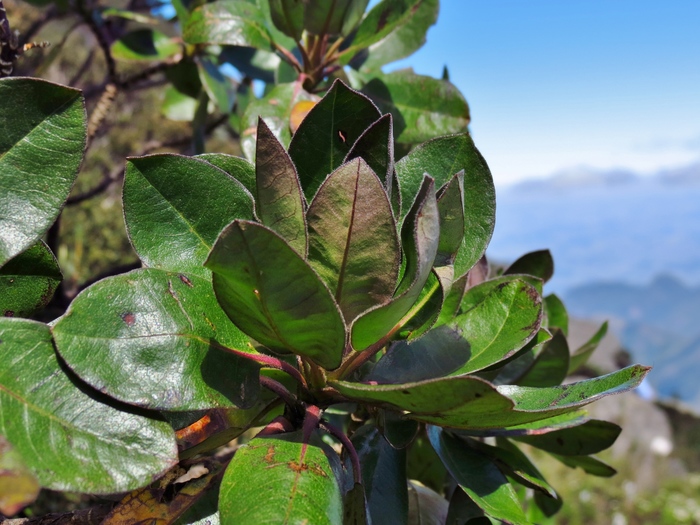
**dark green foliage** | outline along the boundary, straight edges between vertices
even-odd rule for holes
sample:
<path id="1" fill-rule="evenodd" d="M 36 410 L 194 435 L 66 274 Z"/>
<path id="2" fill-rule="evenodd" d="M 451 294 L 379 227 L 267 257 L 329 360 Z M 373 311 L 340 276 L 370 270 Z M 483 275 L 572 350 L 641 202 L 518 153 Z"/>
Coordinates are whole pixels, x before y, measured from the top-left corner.
<path id="1" fill-rule="evenodd" d="M 127 233 L 143 268 L 113 274 L 86 287 L 55 315 L 43 310 L 62 278 L 45 236 L 64 205 L 80 165 L 87 136 L 95 136 L 95 111 L 88 134 L 82 95 L 76 90 L 30 78 L 0 80 L 0 188 L 0 307 L 6 316 L 42 315 L 49 324 L 27 319 L 0 318 L 0 464 L 17 480 L 0 512 L 15 513 L 34 498 L 37 487 L 94 494 L 134 491 L 107 516 L 105 523 L 146 522 L 193 524 L 204 518 L 230 524 L 306 522 L 327 524 L 483 522 L 491 518 L 519 525 L 531 522 L 520 498 L 525 488 L 532 489 L 537 513 L 551 516 L 562 501 L 519 444 L 524 442 L 592 475 L 609 476 L 615 471 L 592 455 L 612 445 L 621 429 L 612 424 L 587 418 L 581 408 L 602 397 L 635 388 L 649 370 L 637 364 L 604 376 L 561 385 L 569 374 L 584 365 L 604 334 L 606 326 L 573 354 L 567 345 L 568 317 L 562 302 L 541 290 L 554 271 L 549 251 L 526 254 L 500 276 L 489 280 L 484 255 L 495 221 L 495 193 L 490 171 L 467 131 L 470 107 L 449 80 L 423 77 L 409 71 L 381 74 L 378 67 L 415 51 L 436 19 L 436 0 L 383 0 L 365 15 L 367 0 L 325 2 L 286 0 L 186 2 L 174 2 L 185 48 L 171 36 L 177 27 L 144 28 L 150 16 L 110 9 L 98 15 L 131 22 L 105 52 L 119 61 L 155 61 L 168 70 L 167 115 L 190 112 L 194 150 L 202 153 L 211 112 L 240 136 L 240 148 L 249 160 L 210 152 L 193 157 L 169 153 L 130 157 L 126 163 L 122 197 Z M 217 66 L 225 61 L 248 77 L 234 84 Z M 117 91 L 130 89 L 108 63 L 108 79 Z M 259 100 L 249 88 L 253 76 L 268 83 Z M 205 474 L 185 473 L 195 455 Z M 237 437 L 237 451 L 213 451 Z"/>

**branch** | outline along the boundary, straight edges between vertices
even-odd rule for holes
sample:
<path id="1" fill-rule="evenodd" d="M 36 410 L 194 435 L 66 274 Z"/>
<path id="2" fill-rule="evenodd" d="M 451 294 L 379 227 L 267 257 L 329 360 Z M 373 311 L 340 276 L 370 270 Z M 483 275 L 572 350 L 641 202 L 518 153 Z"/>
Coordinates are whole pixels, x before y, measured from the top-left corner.
<path id="1" fill-rule="evenodd" d="M 112 510 L 114 504 L 106 504 L 87 509 L 77 510 L 72 512 L 48 514 L 40 517 L 8 519 L 0 522 L 3 525 L 99 525 Z"/>

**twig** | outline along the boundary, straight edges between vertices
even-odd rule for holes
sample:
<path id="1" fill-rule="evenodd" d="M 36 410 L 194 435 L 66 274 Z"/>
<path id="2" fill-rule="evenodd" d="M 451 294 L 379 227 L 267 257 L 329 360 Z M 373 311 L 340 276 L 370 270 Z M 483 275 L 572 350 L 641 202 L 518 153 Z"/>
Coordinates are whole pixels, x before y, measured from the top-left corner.
<path id="1" fill-rule="evenodd" d="M 48 514 L 40 517 L 8 519 L 0 522 L 1 525 L 99 525 L 110 512 L 115 504 L 104 504 L 87 509 L 77 510 L 72 512 Z"/>
<path id="2" fill-rule="evenodd" d="M 62 16 L 58 12 L 56 6 L 51 6 L 44 14 L 44 15 L 32 23 L 23 34 L 19 44 L 22 46 L 32 40 L 33 36 L 40 31 L 42 27 L 53 19 Z"/>
<path id="3" fill-rule="evenodd" d="M 66 201 L 66 205 L 69 206 L 75 205 L 92 198 L 107 190 L 110 186 L 121 178 L 120 176 L 123 172 L 123 168 L 119 167 L 111 172 L 105 172 L 100 182 L 96 186 L 85 192 L 71 197 Z"/>

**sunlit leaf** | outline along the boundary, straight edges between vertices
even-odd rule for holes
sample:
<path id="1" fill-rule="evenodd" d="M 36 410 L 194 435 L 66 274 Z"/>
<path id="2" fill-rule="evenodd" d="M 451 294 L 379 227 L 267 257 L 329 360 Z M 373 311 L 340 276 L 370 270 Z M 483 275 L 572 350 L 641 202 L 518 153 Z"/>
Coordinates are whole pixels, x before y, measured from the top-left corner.
<path id="1" fill-rule="evenodd" d="M 111 49 L 112 56 L 118 60 L 139 61 L 159 61 L 167 59 L 180 52 L 181 47 L 175 40 L 160 32 L 152 29 L 139 29 L 127 33 L 112 44 Z"/>
<path id="2" fill-rule="evenodd" d="M 264 15 L 258 7 L 253 3 L 230 0 L 220 0 L 197 8 L 191 14 L 183 29 L 183 39 L 189 44 L 206 44 L 247 46 L 256 48 L 273 50 L 273 44 L 272 37 L 267 29 Z"/>

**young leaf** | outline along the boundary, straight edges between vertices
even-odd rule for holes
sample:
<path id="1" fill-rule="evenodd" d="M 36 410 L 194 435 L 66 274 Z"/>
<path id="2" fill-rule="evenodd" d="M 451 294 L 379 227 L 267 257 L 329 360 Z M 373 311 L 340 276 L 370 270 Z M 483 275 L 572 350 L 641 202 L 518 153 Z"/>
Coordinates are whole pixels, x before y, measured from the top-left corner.
<path id="1" fill-rule="evenodd" d="M 438 138 L 418 146 L 396 164 L 396 171 L 401 192 L 401 201 L 406 211 L 402 211 L 402 220 L 407 212 L 408 203 L 413 203 L 425 172 L 434 177 L 436 185 L 441 187 L 460 171 L 464 169 L 465 235 L 454 263 L 455 270 L 454 278 L 458 279 L 473 267 L 482 256 L 491 237 L 495 221 L 495 192 L 490 172 L 483 158 L 474 145 L 469 135 L 464 134 Z"/>
<path id="2" fill-rule="evenodd" d="M 408 501 L 408 495 L 406 483 L 406 450 L 396 450 L 390 445 L 373 425 L 365 425 L 353 434 L 352 442 L 359 456 L 362 469 L 362 478 L 372 523 L 389 523 L 398 525 L 407 523 Z"/>
<path id="3" fill-rule="evenodd" d="M 297 169 L 306 198 L 310 201 L 325 178 L 341 165 L 353 145 L 366 129 L 380 117 L 381 113 L 369 99 L 337 80 L 319 103 L 314 106 L 298 128 L 289 146 L 289 153 Z"/>
<path id="4" fill-rule="evenodd" d="M 504 271 L 504 275 L 522 274 L 531 275 L 540 278 L 546 283 L 552 276 L 554 272 L 554 264 L 553 259 L 549 250 L 540 250 L 525 254 L 514 262 Z"/>
<path id="5" fill-rule="evenodd" d="M 597 453 L 608 448 L 613 445 L 622 430 L 618 425 L 606 421 L 596 420 L 590 420 L 579 426 L 559 430 L 542 435 L 513 437 L 515 439 L 554 454 L 569 456 L 585 456 Z"/>
<path id="6" fill-rule="evenodd" d="M 597 332 L 585 343 L 572 354 L 570 360 L 568 374 L 572 374 L 585 364 L 596 349 L 601 341 L 607 333 L 608 325 L 606 320 L 601 326 Z"/>
<path id="7" fill-rule="evenodd" d="M 559 328 L 565 336 L 568 336 L 568 329 L 569 321 L 568 314 L 564 305 L 560 298 L 554 294 L 550 294 L 544 297 L 544 306 L 546 317 L 546 326 L 552 329 Z"/>
<path id="8" fill-rule="evenodd" d="M 441 135 L 464 132 L 470 121 L 469 106 L 460 91 L 450 82 L 416 74 L 411 70 L 401 70 L 388 74 L 377 74 L 363 86 L 361 92 L 370 98 L 379 108 L 382 113 L 391 113 L 394 120 L 394 129 L 396 141 L 401 143 L 416 144 Z"/>
<path id="9" fill-rule="evenodd" d="M 343 161 L 347 162 L 358 157 L 363 158 L 382 182 L 386 191 L 387 195 L 391 195 L 394 175 L 394 155 L 393 124 L 391 114 L 383 116 L 366 129 L 354 144 Z"/>
<path id="10" fill-rule="evenodd" d="M 257 525 L 261 523 L 307 523 L 317 525 L 343 525 L 343 504 L 340 490 L 327 458 L 321 448 L 312 444 L 292 442 L 291 437 L 256 439 L 238 449 L 223 478 L 219 498 L 221 525 Z"/>
<path id="11" fill-rule="evenodd" d="M 304 197 L 302 193 L 295 167 L 284 148 L 262 119 L 259 119 L 257 131 L 256 162 L 256 194 L 257 214 L 261 222 L 280 235 L 304 258 L 307 253 L 307 234 Z"/>
<path id="12" fill-rule="evenodd" d="M 102 494 L 128 491 L 147 484 L 177 463 L 178 459 L 173 431 L 167 423 L 138 415 L 97 401 L 101 396 L 88 390 L 65 372 L 64 367 L 54 352 L 49 329 L 46 325 L 28 320 L 0 318 L 0 350 L 2 354 L 0 361 L 0 432 L 13 446 L 21 460 L 36 476 L 41 486 L 55 490 Z"/>
<path id="13" fill-rule="evenodd" d="M 187 44 L 230 45 L 245 46 L 269 50 L 274 50 L 272 37 L 266 26 L 265 16 L 258 7 L 253 3 L 230 0 L 219 0 L 197 8 L 191 13 L 187 22 L 183 28 L 183 39 Z"/>
<path id="14" fill-rule="evenodd" d="M 369 0 L 333 0 L 331 3 L 326 0 L 305 0 L 306 7 L 304 21 L 304 27 L 310 34 L 321 35 L 328 34 L 332 35 L 343 34 L 348 34 L 360 20 Z"/>
<path id="15" fill-rule="evenodd" d="M 340 307 L 345 319 L 349 322 L 368 309 L 388 301 L 394 292 L 399 268 L 400 248 L 390 204 L 380 181 L 364 160 L 359 158 L 343 165 L 333 172 L 319 189 L 307 212 L 309 232 L 309 262 L 329 287 Z"/>
<path id="16" fill-rule="evenodd" d="M 125 221 L 132 244 L 145 265 L 160 269 L 185 272 L 208 278 L 210 273 L 202 266 L 220 231 L 234 219 L 253 219 L 254 206 L 252 197 L 242 184 L 211 164 L 202 160 L 170 154 L 162 154 L 130 159 L 127 163 L 123 193 Z"/>
<path id="17" fill-rule="evenodd" d="M 391 301 L 364 314 L 353 322 L 351 332 L 353 348 L 358 351 L 363 350 L 391 332 L 398 330 L 408 319 L 404 317 L 414 305 L 429 276 L 437 251 L 439 236 L 439 222 L 434 182 L 430 177 L 425 176 L 412 210 L 408 214 L 401 233 L 406 259 L 406 268 L 402 279 Z"/>
<path id="18" fill-rule="evenodd" d="M 83 157 L 87 130 L 84 102 L 80 91 L 41 80 L 25 78 L 2 78 L 0 82 L 0 180 L 0 252 L 0 266 L 36 243 L 57 217 L 70 191 Z"/>
<path id="19" fill-rule="evenodd" d="M 2 475 L 0 479 L 0 513 L 6 516 L 13 516 L 26 506 L 35 501 L 39 493 L 40 487 L 35 477 L 28 469 L 12 446 L 4 437 L 0 434 L 0 471 Z"/>
<path id="20" fill-rule="evenodd" d="M 259 224 L 245 221 L 235 221 L 222 232 L 205 264 L 214 274 L 214 290 L 223 309 L 238 327 L 260 343 L 273 349 L 286 350 L 311 359 L 327 369 L 337 368 L 340 364 L 345 343 L 345 326 L 339 309 L 327 287 L 304 259 L 273 231 Z"/>
<path id="21" fill-rule="evenodd" d="M 63 278 L 55 256 L 42 240 L 38 243 L 13 258 L 0 268 L 0 316 L 11 317 L 27 317 L 40 310 L 51 300 L 57 287 Z"/>
<path id="22" fill-rule="evenodd" d="M 506 521 L 515 525 L 527 525 L 527 521 L 513 488 L 494 462 L 484 455 L 466 445 L 464 441 L 435 426 L 429 425 L 428 434 L 431 443 L 450 473 L 465 492 L 485 513 L 494 518 Z"/>
<path id="23" fill-rule="evenodd" d="M 541 298 L 528 283 L 515 278 L 502 278 L 495 287 L 492 281 L 488 281 L 469 290 L 463 300 L 464 313 L 457 316 L 449 325 L 463 337 L 469 346 L 470 356 L 465 365 L 454 371 L 452 375 L 472 373 L 489 367 L 513 354 L 531 340 L 539 329 L 542 315 Z"/>
<path id="24" fill-rule="evenodd" d="M 425 43 L 427 30 L 437 21 L 439 7 L 438 0 L 384 0 L 375 5 L 362 22 L 350 47 L 342 52 L 338 62 L 345 64 L 349 62 L 352 67 L 367 72 L 379 72 L 382 65 L 409 56 Z"/>
<path id="25" fill-rule="evenodd" d="M 127 33 L 112 44 L 111 49 L 112 56 L 117 60 L 138 61 L 162 61 L 180 52 L 181 47 L 175 40 L 160 32 L 155 30 L 146 28 L 133 31 Z"/>
<path id="26" fill-rule="evenodd" d="M 299 82 L 276 85 L 262 98 L 250 102 L 246 108 L 242 118 L 241 147 L 247 159 L 253 162 L 255 158 L 257 122 L 259 118 L 262 118 L 282 144 L 287 146 L 291 140 L 290 119 L 293 109 L 297 103 L 303 100 L 311 100 L 315 97 L 306 92 Z"/>
<path id="27" fill-rule="evenodd" d="M 249 361 L 220 350 L 221 346 L 254 353 L 246 336 L 230 323 L 216 302 L 209 280 L 190 274 L 172 273 L 154 269 L 143 269 L 102 280 L 85 290 L 74 300 L 66 313 L 52 328 L 57 349 L 68 365 L 85 381 L 100 391 L 127 403 L 164 410 L 190 410 L 237 405 L 247 407 L 254 403 L 258 388 L 257 367 Z"/>

